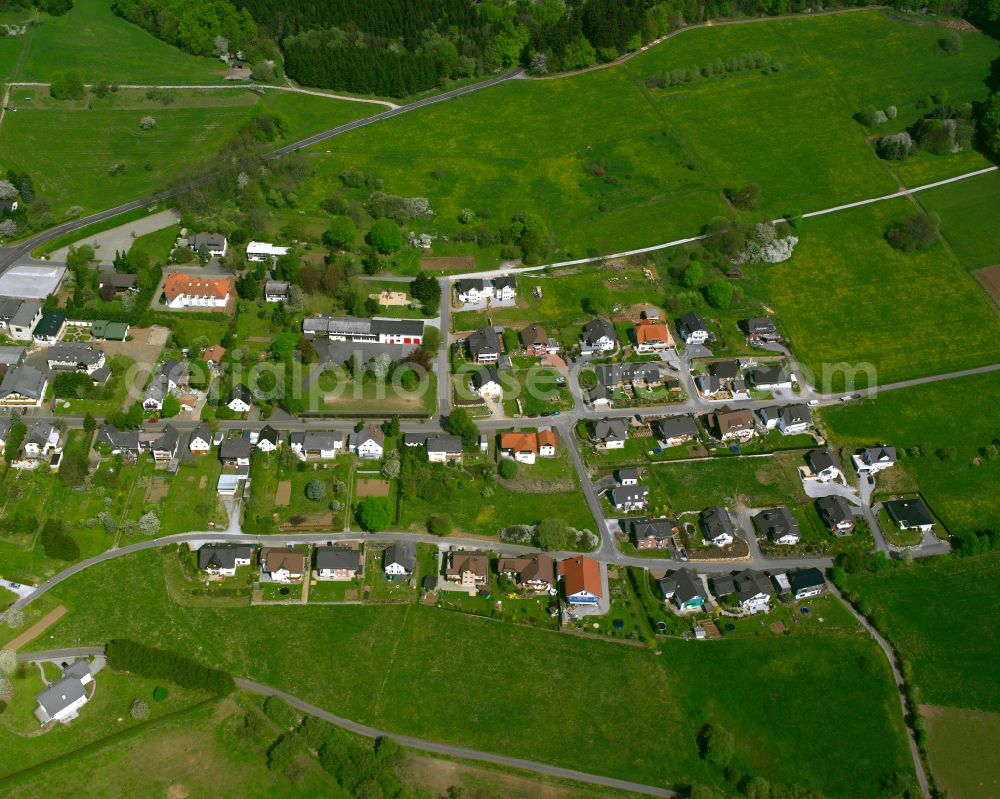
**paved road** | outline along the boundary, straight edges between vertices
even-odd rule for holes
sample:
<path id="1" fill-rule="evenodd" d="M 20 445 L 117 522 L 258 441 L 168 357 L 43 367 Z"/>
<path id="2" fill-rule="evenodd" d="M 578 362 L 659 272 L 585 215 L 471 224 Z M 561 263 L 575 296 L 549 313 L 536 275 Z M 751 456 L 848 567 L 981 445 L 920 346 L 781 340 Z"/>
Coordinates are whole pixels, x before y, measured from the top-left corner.
<path id="1" fill-rule="evenodd" d="M 572 426 L 566 419 L 555 425 L 569 453 L 579 479 L 582 491 L 592 515 L 598 527 L 597 533 L 600 538 L 600 547 L 593 556 L 600 560 L 617 562 L 616 558 L 620 555 L 615 539 L 614 533 L 608 524 L 598 493 L 590 479 L 588 472 L 575 443 L 575 433 Z"/>
<path id="2" fill-rule="evenodd" d="M 237 678 L 235 682 L 240 689 L 265 696 L 277 696 L 302 712 L 320 719 L 353 733 L 371 738 L 388 737 L 405 747 L 434 754 L 491 763 L 564 779 L 657 797 L 677 797 L 676 793 L 666 789 L 559 767 L 537 762 L 412 737 L 381 730 L 340 717 L 276 688 L 250 680 Z"/>
<path id="3" fill-rule="evenodd" d="M 841 602 L 875 641 L 887 659 L 896 685 L 904 720 L 909 719 L 915 708 L 910 707 L 906 691 L 905 682 L 899 669 L 893 651 L 887 642 L 862 614 L 855 609 L 832 583 L 828 583 L 829 589 Z M 929 785 L 917 744 L 915 734 L 910 724 L 906 722 L 908 741 L 912 760 L 919 785 L 924 798 L 929 799 L 930 795 Z"/>
<path id="4" fill-rule="evenodd" d="M 104 656 L 105 647 L 77 647 L 70 648 L 22 653 L 17 653 L 17 661 L 21 663 L 28 663 L 60 661 L 76 658 Z"/>

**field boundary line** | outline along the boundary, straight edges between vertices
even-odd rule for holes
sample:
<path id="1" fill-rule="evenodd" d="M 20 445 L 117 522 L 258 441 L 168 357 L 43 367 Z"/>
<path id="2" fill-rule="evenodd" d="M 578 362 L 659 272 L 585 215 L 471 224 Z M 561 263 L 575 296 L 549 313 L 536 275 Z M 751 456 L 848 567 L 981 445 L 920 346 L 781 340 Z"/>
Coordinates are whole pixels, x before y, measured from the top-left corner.
<path id="1" fill-rule="evenodd" d="M 66 614 L 69 610 L 63 605 L 59 605 L 22 633 L 3 646 L 6 648 L 16 650 L 37 638 Z"/>

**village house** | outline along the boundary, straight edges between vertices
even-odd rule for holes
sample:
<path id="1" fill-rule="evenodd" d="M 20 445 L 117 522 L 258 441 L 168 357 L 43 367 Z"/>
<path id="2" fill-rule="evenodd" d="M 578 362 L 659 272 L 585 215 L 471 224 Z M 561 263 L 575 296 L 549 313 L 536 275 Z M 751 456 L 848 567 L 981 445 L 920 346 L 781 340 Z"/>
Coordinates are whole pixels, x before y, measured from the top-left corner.
<path id="1" fill-rule="evenodd" d="M 611 390 L 628 386 L 637 389 L 665 385 L 672 390 L 679 388 L 679 382 L 674 378 L 669 377 L 664 366 L 655 362 L 631 362 L 615 364 L 599 364 L 595 369 L 598 384 L 606 389 Z"/>
<path id="2" fill-rule="evenodd" d="M 212 345 L 204 349 L 202 356 L 202 360 L 212 369 L 218 370 L 221 366 L 223 358 L 227 350 L 220 345 Z"/>
<path id="3" fill-rule="evenodd" d="M 253 447 L 249 439 L 245 437 L 230 437 L 224 439 L 221 443 L 219 449 L 219 456 L 220 460 L 224 465 L 233 467 L 246 466 L 250 465 L 251 458 Z"/>
<path id="4" fill-rule="evenodd" d="M 85 659 L 80 659 L 67 666 L 63 671 L 60 679 L 52 683 L 37 695 L 38 706 L 35 711 L 35 715 L 43 726 L 53 721 L 65 724 L 76 718 L 80 709 L 89 701 L 86 686 L 94 682 L 90 663 Z"/>
<path id="5" fill-rule="evenodd" d="M 42 345 L 54 343 L 63 335 L 66 325 L 66 315 L 59 311 L 44 314 L 32 332 L 32 340 L 37 344 Z"/>
<path id="6" fill-rule="evenodd" d="M 783 545 L 793 545 L 798 544 L 801 538 L 801 533 L 798 522 L 786 506 L 782 505 L 762 510 L 753 516 L 753 524 L 757 533 L 768 536 L 773 543 Z"/>
<path id="7" fill-rule="evenodd" d="M 497 328 L 486 326 L 472 333 L 465 341 L 468 348 L 470 357 L 473 362 L 479 364 L 495 364 L 499 359 L 501 348 L 501 340 Z"/>
<path id="8" fill-rule="evenodd" d="M 831 450 L 825 447 L 808 451 L 806 458 L 815 479 L 822 483 L 828 483 L 834 481 L 844 482 L 844 475 Z"/>
<path id="9" fill-rule="evenodd" d="M 248 261 L 257 263 L 262 262 L 274 263 L 279 258 L 289 253 L 289 247 L 279 246 L 266 242 L 250 241 L 246 247 L 246 255 Z"/>
<path id="10" fill-rule="evenodd" d="M 616 470 L 615 477 L 620 486 L 631 486 L 638 485 L 640 476 L 639 468 L 625 467 Z"/>
<path id="11" fill-rule="evenodd" d="M 580 340 L 581 356 L 602 355 L 612 352 L 617 346 L 618 342 L 617 334 L 611 322 L 603 318 L 596 318 L 583 326 L 583 330 Z"/>
<path id="12" fill-rule="evenodd" d="M 703 610 L 707 598 L 699 578 L 687 568 L 682 568 L 664 577 L 658 582 L 667 603 L 672 602 L 678 613 L 698 612 Z"/>
<path id="13" fill-rule="evenodd" d="M 444 575 L 447 581 L 469 588 L 485 585 L 489 579 L 489 554 L 482 552 L 469 552 L 457 551 L 448 553 L 447 558 L 447 564 Z"/>
<path id="14" fill-rule="evenodd" d="M 164 401 L 167 395 L 175 393 L 180 385 L 184 382 L 186 373 L 184 365 L 173 359 L 168 359 L 162 363 L 154 374 L 146 390 L 142 404 L 145 410 L 162 410 Z"/>
<path id="15" fill-rule="evenodd" d="M 168 307 L 172 309 L 201 308 L 219 309 L 227 306 L 233 293 L 233 284 L 229 278 L 209 278 L 193 277 L 185 273 L 172 273 L 167 276 L 163 284 L 163 296 Z"/>
<path id="16" fill-rule="evenodd" d="M 188 445 L 189 449 L 193 454 L 200 455 L 206 454 L 211 450 L 213 436 L 211 430 L 206 423 L 202 422 L 194 429 L 190 435 Z"/>
<path id="17" fill-rule="evenodd" d="M 895 465 L 897 458 L 896 448 L 891 446 L 878 446 L 864 449 L 861 453 L 852 456 L 855 467 L 859 476 L 865 474 L 872 476 Z"/>
<path id="18" fill-rule="evenodd" d="M 503 397 L 503 391 L 498 370 L 493 366 L 484 366 L 471 374 L 471 388 L 478 395 L 484 399 L 492 398 L 497 401 L 502 401 Z"/>
<path id="19" fill-rule="evenodd" d="M 597 605 L 604 595 L 600 564 L 595 560 L 581 555 L 562 561 L 558 565 L 558 575 L 563 583 L 563 589 L 566 600 L 570 605 Z"/>
<path id="20" fill-rule="evenodd" d="M 514 432 L 502 434 L 500 440 L 500 453 L 502 457 L 512 458 L 518 462 L 530 465 L 535 463 L 537 457 L 554 457 L 556 453 L 556 435 L 550 428 L 546 428 L 538 432 Z"/>
<path id="21" fill-rule="evenodd" d="M 252 545 L 242 544 L 223 544 L 203 544 L 198 551 L 198 568 L 212 576 L 225 577 L 235 576 L 238 567 L 251 565 L 253 550 Z"/>
<path id="22" fill-rule="evenodd" d="M 337 546 L 320 546 L 315 549 L 315 570 L 317 579 L 339 581 L 354 579 L 361 569 L 361 553 L 359 549 Z"/>
<path id="23" fill-rule="evenodd" d="M 384 573 L 389 577 L 401 577 L 413 575 L 416 567 L 416 544 L 412 541 L 395 542 L 384 550 L 382 562 Z"/>
<path id="24" fill-rule="evenodd" d="M 222 234 L 216 233 L 202 232 L 188 238 L 188 247 L 192 250 L 200 255 L 212 258 L 221 258 L 225 256 L 228 248 L 228 242 L 226 237 Z"/>
<path id="25" fill-rule="evenodd" d="M 269 425 L 265 425 L 259 432 L 256 444 L 257 449 L 265 453 L 269 453 L 275 451 L 281 444 L 281 435 L 278 430 Z"/>
<path id="26" fill-rule="evenodd" d="M 264 549 L 261 554 L 262 573 L 270 578 L 272 582 L 287 583 L 301 582 L 306 569 L 305 556 L 302 552 L 291 549 Z"/>
<path id="27" fill-rule="evenodd" d="M 492 279 L 493 298 L 498 301 L 509 302 L 516 298 L 516 277 L 512 275 L 502 275 Z"/>
<path id="28" fill-rule="evenodd" d="M 744 325 L 746 331 L 748 342 L 752 344 L 760 344 L 768 342 L 778 341 L 780 337 L 777 333 L 774 321 L 768 317 L 758 317 L 745 320 Z"/>
<path id="29" fill-rule="evenodd" d="M 677 446 L 698 439 L 697 423 L 692 416 L 683 415 L 664 418 L 654 420 L 651 424 L 652 431 L 662 449 Z"/>
<path id="30" fill-rule="evenodd" d="M 287 302 L 289 298 L 290 283 L 286 281 L 272 280 L 267 280 L 264 285 L 264 293 L 265 301 L 269 303 Z"/>
<path id="31" fill-rule="evenodd" d="M 0 406 L 9 407 L 40 407 L 44 398 L 48 384 L 46 374 L 31 366 L 25 365 L 13 367 L 7 371 L 0 382 Z"/>
<path id="32" fill-rule="evenodd" d="M 837 535 L 850 535 L 856 527 L 855 516 L 852 506 L 842 497 L 838 495 L 832 495 L 817 499 L 816 506 L 820 516 L 830 531 Z"/>
<path id="33" fill-rule="evenodd" d="M 718 597 L 735 595 L 739 610 L 744 614 L 767 613 L 770 609 L 770 603 L 774 593 L 769 577 L 762 572 L 751 569 L 746 569 L 731 576 L 727 575 L 715 577 L 712 582 L 714 594 Z"/>
<path id="34" fill-rule="evenodd" d="M 106 423 L 97 433 L 94 446 L 104 448 L 113 455 L 122 455 L 133 460 L 143 453 L 150 453 L 158 465 L 168 463 L 176 456 L 179 443 L 179 434 L 176 428 L 169 424 L 165 425 L 163 431 L 121 431 L 112 425 Z"/>
<path id="35" fill-rule="evenodd" d="M 635 349 L 638 353 L 661 352 L 675 348 L 674 340 L 666 324 L 648 321 L 643 321 L 642 323 L 634 327 L 632 331 Z"/>
<path id="36" fill-rule="evenodd" d="M 7 369 L 22 365 L 27 351 L 25 347 L 17 346 L 8 346 L 0 345 L 0 369 Z M 2 331 L 2 326 L 0 326 L 0 331 Z"/>
<path id="37" fill-rule="evenodd" d="M 526 353 L 536 356 L 541 356 L 549 352 L 558 352 L 558 344 L 551 342 L 545 329 L 538 325 L 531 325 L 524 328 L 519 331 L 519 336 L 522 346 Z"/>
<path id="38" fill-rule="evenodd" d="M 699 344 L 704 344 L 709 338 L 709 331 L 704 319 L 700 314 L 693 312 L 680 317 L 677 321 L 677 329 L 679 337 L 686 345 Z"/>
<path id="39" fill-rule="evenodd" d="M 934 526 L 934 519 L 924 501 L 918 497 L 911 499 L 902 499 L 890 500 L 885 503 L 885 508 L 890 518 L 900 530 L 919 530 L 926 533 L 932 531 Z"/>
<path id="40" fill-rule="evenodd" d="M 543 553 L 530 553 L 525 555 L 514 557 L 501 557 L 498 562 L 498 572 L 510 579 L 521 589 L 539 592 L 553 590 L 555 586 L 555 565 L 552 557 Z"/>
<path id="41" fill-rule="evenodd" d="M 326 338 L 330 340 L 357 343 L 366 343 L 419 345 L 423 342 L 424 324 L 423 320 L 317 316 L 304 318 L 302 325 L 303 334 L 306 339 Z"/>
<path id="42" fill-rule="evenodd" d="M 674 525 L 670 520 L 663 518 L 658 519 L 642 518 L 630 520 L 630 529 L 632 538 L 637 550 L 661 550 L 670 548 L 675 530 Z"/>
<path id="43" fill-rule="evenodd" d="M 380 427 L 369 425 L 359 432 L 350 434 L 349 441 L 349 451 L 364 459 L 379 459 L 383 457 L 384 451 L 384 434 Z"/>
<path id="44" fill-rule="evenodd" d="M 755 436 L 755 426 L 753 414 L 751 410 L 744 408 L 734 410 L 726 406 L 724 406 L 713 414 L 715 431 L 721 441 L 736 440 L 744 442 Z"/>
<path id="45" fill-rule="evenodd" d="M 609 490 L 609 498 L 615 509 L 625 513 L 643 509 L 647 503 L 649 491 L 648 485 L 631 485 L 629 486 L 616 486 Z"/>
<path id="46" fill-rule="evenodd" d="M 792 378 L 781 365 L 766 365 L 749 370 L 747 374 L 748 381 L 756 389 L 762 391 L 791 390 L 793 383 Z"/>
<path id="47" fill-rule="evenodd" d="M 42 319 L 42 303 L 31 301 L 21 301 L 17 309 L 7 323 L 7 332 L 10 338 L 15 341 L 31 341 L 33 331 Z"/>
<path id="48" fill-rule="evenodd" d="M 99 278 L 99 293 L 102 299 L 106 301 L 111 301 L 117 296 L 121 296 L 129 293 L 138 291 L 138 274 L 111 272 L 113 273 L 102 273 Z"/>
<path id="49" fill-rule="evenodd" d="M 628 436 L 628 421 L 623 418 L 603 418 L 595 421 L 593 439 L 597 446 L 606 449 L 623 449 Z"/>
<path id="50" fill-rule="evenodd" d="M 334 432 L 293 432 L 290 436 L 290 448 L 301 460 L 333 460 L 344 445 L 343 434 Z"/>
<path id="51" fill-rule="evenodd" d="M 791 572 L 788 576 L 791 589 L 796 600 L 800 600 L 820 595 L 825 591 L 825 580 L 821 571 L 817 568 L 808 568 Z"/>
<path id="52" fill-rule="evenodd" d="M 90 375 L 105 366 L 106 359 L 103 351 L 88 344 L 66 343 L 56 343 L 49 347 L 46 356 L 49 369 L 54 370 L 70 370 L 83 372 Z"/>
<path id="53" fill-rule="evenodd" d="M 250 410 L 253 402 L 253 396 L 249 388 L 242 384 L 236 384 L 230 390 L 226 396 L 225 406 L 234 413 L 245 414 Z"/>
<path id="54" fill-rule="evenodd" d="M 778 430 L 784 435 L 793 435 L 805 432 L 812 424 L 811 414 L 807 406 L 799 403 L 784 406 L 779 410 L 777 425 Z"/>
<path id="55" fill-rule="evenodd" d="M 701 511 L 700 518 L 702 536 L 705 544 L 721 548 L 728 546 L 736 540 L 736 528 L 729 513 L 724 507 L 717 505 Z"/>
<path id="56" fill-rule="evenodd" d="M 38 421 L 31 425 L 24 440 L 24 452 L 26 457 L 37 460 L 46 457 L 58 449 L 60 437 L 60 431 L 51 424 L 44 421 Z"/>
<path id="57" fill-rule="evenodd" d="M 457 297 L 459 302 L 465 304 L 479 304 L 485 302 L 493 297 L 493 287 L 489 280 L 473 278 L 467 278 L 455 281 L 455 288 Z"/>
<path id="58" fill-rule="evenodd" d="M 425 444 L 427 449 L 428 461 L 442 463 L 460 463 L 463 459 L 463 444 L 460 436 L 438 434 L 427 436 Z"/>

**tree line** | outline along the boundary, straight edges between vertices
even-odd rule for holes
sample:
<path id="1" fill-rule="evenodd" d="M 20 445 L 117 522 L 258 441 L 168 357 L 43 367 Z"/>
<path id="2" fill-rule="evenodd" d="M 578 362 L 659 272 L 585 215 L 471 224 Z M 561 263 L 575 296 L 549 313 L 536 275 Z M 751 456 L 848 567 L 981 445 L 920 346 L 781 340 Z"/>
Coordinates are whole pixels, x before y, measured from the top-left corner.
<path id="1" fill-rule="evenodd" d="M 182 686 L 204 690 L 221 696 L 234 690 L 233 678 L 223 671 L 205 666 L 189 658 L 170 651 L 148 646 L 126 639 L 116 639 L 109 642 L 106 647 L 107 664 L 114 670 L 128 672 L 146 677 L 157 678 Z"/>

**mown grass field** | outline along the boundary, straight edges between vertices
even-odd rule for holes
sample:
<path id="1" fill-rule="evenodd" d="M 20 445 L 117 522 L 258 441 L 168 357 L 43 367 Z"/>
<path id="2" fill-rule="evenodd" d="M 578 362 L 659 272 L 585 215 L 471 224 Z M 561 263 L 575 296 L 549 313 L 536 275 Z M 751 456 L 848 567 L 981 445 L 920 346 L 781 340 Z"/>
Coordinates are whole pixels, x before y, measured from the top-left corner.
<path id="1" fill-rule="evenodd" d="M 1000 230 L 1000 171 L 918 194 L 919 200 L 928 210 L 938 213 L 941 218 L 941 232 L 965 268 L 970 270 L 1000 264 L 1000 242 L 996 236 L 986 232 Z"/>
<path id="2" fill-rule="evenodd" d="M 979 287 L 940 240 L 925 252 L 906 253 L 893 249 L 884 239 L 886 228 L 915 210 L 908 200 L 900 199 L 808 220 L 802 227 L 801 239 L 790 261 L 764 268 L 765 294 L 773 303 L 783 327 L 801 361 L 815 373 L 815 383 L 821 391 L 839 391 L 866 386 L 873 380 L 878 384 L 994 363 L 1000 350 L 1000 319 Z M 844 362 L 859 372 L 855 386 L 845 384 Z M 874 370 L 872 379 L 865 370 Z"/>
<path id="3" fill-rule="evenodd" d="M 931 768 L 938 786 L 955 799 L 977 799 L 983 797 L 1000 795 L 1000 762 L 995 758 L 982 756 L 984 751 L 994 752 L 1000 744 L 1000 715 L 938 706 L 922 706 L 922 712 L 928 720 L 928 754 Z"/>
<path id="4" fill-rule="evenodd" d="M 865 795 L 884 775 L 909 770 L 898 706 L 886 666 L 867 636 L 835 622 L 786 637 L 759 636 L 696 649 L 686 642 L 666 642 L 662 657 L 643 649 L 571 637 L 414 605 L 382 607 L 283 606 L 237 609 L 180 608 L 171 603 L 163 590 L 162 561 L 157 553 L 141 553 L 108 562 L 71 578 L 58 592 L 75 609 L 51 631 L 46 646 L 100 642 L 122 634 L 170 647 L 296 693 L 346 716 L 389 729 L 662 785 L 680 781 L 721 782 L 721 775 L 698 757 L 695 739 L 699 728 L 710 719 L 732 730 L 736 738 L 736 765 L 772 779 L 798 783 L 833 797 Z M 502 698 L 515 692 L 532 697 L 537 706 L 559 710 L 536 715 L 530 735 L 510 735 L 510 707 Z M 802 719 L 824 719 L 802 736 Z M 574 746 L 565 746 L 566 729 L 574 730 Z M 810 755 L 819 749 L 829 755 L 819 760 Z M 102 590 L 113 583 L 120 591 Z"/>
<path id="5" fill-rule="evenodd" d="M 1000 621 L 1000 603 L 996 595 L 997 580 L 1000 575 L 1000 552 L 965 558 L 952 557 L 919 560 L 911 567 L 898 567 L 879 575 L 865 574 L 850 576 L 849 586 L 869 608 L 880 629 L 886 633 L 903 658 L 913 663 L 913 683 L 921 688 L 924 701 L 930 704 L 995 712 L 1000 711 L 1000 683 L 994 678 L 998 649 L 997 628 Z"/>
<path id="6" fill-rule="evenodd" d="M 329 141 L 315 157 L 318 173 L 311 192 L 302 193 L 314 203 L 326 196 L 328 185 L 345 168 L 371 170 L 384 179 L 387 192 L 430 197 L 439 230 L 458 230 L 456 218 L 462 208 L 489 209 L 491 218 L 505 220 L 519 211 L 537 211 L 549 225 L 557 256 L 619 251 L 693 234 L 713 216 L 726 212 L 720 190 L 757 181 L 763 186 L 762 213 L 773 215 L 820 208 L 893 191 L 896 185 L 865 139 L 868 134 L 852 117 L 865 104 L 899 106 L 898 125 L 910 124 L 919 114 L 914 104 L 936 88 L 949 88 L 952 101 L 982 100 L 988 91 L 984 81 L 1000 49 L 997 42 L 980 34 L 966 34 L 964 52 L 950 59 L 937 54 L 941 28 L 895 22 L 878 11 L 692 30 L 631 60 L 624 66 L 556 80 L 511 82 Z M 765 49 L 784 69 L 766 76 L 751 71 L 662 91 L 646 89 L 644 79 L 657 71 L 707 62 Z M 962 172 L 968 161 L 956 157 L 953 172 Z M 604 167 L 603 176 L 593 175 L 594 166 Z"/>
<path id="7" fill-rule="evenodd" d="M 374 106 L 284 92 L 269 92 L 263 96 L 234 90 L 178 94 L 178 100 L 168 105 L 146 99 L 142 93 L 95 102 L 93 109 L 83 103 L 53 104 L 41 97 L 43 90 L 18 90 L 11 95 L 20 110 L 6 115 L 0 133 L 0 159 L 10 167 L 31 173 L 39 193 L 50 197 L 57 217 L 76 205 L 85 212 L 104 209 L 166 188 L 178 175 L 192 172 L 202 160 L 206 163 L 257 108 L 282 113 L 288 120 L 292 140 L 373 112 Z M 139 121 L 148 114 L 157 121 L 151 130 L 140 130 Z M 114 176 L 109 172 L 115 164 L 124 164 L 124 171 Z M 18 97 L 36 96 L 35 101 L 21 104 Z"/>
<path id="8" fill-rule="evenodd" d="M 30 29 L 25 36 L 0 39 L 0 78 L 22 82 L 49 81 L 55 72 L 73 68 L 79 70 L 86 83 L 103 80 L 124 83 L 165 84 L 198 84 L 221 83 L 226 68 L 218 60 L 190 55 L 158 39 L 151 34 L 113 14 L 107 0 L 77 0 L 70 11 L 59 17 L 39 16 L 39 25 Z M 32 14 L 28 9 L 16 14 L 12 22 L 27 20 Z"/>
<path id="9" fill-rule="evenodd" d="M 1000 393 L 1000 373 L 989 373 L 933 383 L 917 387 L 881 393 L 874 399 L 824 409 L 822 413 L 830 438 L 836 443 L 860 447 L 882 443 L 895 445 L 899 449 L 925 445 L 930 451 L 921 457 L 907 458 L 898 464 L 913 480 L 937 516 L 953 534 L 988 528 L 1000 515 L 1000 495 L 995 488 L 1000 482 L 1000 460 L 981 460 L 975 465 L 972 459 L 980 457 L 980 450 L 996 439 L 996 398 Z M 956 448 L 955 460 L 944 460 L 935 453 L 937 449 Z M 880 480 L 892 478 L 888 472 Z"/>

